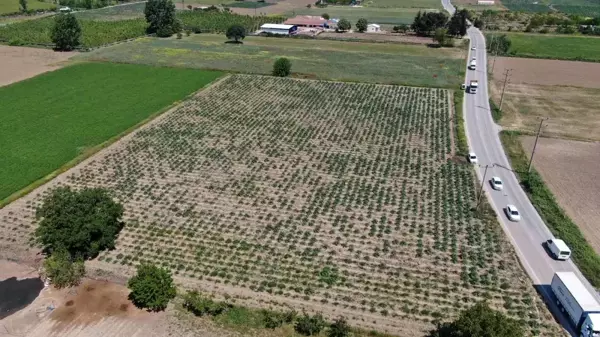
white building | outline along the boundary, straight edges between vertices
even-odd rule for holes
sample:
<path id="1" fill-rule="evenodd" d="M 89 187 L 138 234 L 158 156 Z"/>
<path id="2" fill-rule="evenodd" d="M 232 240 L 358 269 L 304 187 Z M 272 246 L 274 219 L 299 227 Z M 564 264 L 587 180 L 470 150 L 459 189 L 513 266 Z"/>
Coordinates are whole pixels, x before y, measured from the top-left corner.
<path id="1" fill-rule="evenodd" d="M 381 32 L 381 28 L 380 25 L 376 24 L 368 24 L 367 27 L 367 32 L 370 33 L 377 32 Z"/>
<path id="2" fill-rule="evenodd" d="M 493 0 L 478 0 L 477 3 L 479 5 L 494 5 L 495 3 L 495 1 Z"/>
<path id="3" fill-rule="evenodd" d="M 297 26 L 295 25 L 277 24 L 263 24 L 260 28 L 260 29 L 262 33 L 266 33 L 284 35 L 291 35 L 296 33 L 297 31 Z"/>

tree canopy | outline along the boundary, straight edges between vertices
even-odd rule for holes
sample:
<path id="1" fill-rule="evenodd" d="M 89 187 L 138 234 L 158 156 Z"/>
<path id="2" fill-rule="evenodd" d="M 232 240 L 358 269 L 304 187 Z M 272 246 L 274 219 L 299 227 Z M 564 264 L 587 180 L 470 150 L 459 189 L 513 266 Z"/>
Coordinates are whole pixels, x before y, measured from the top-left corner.
<path id="1" fill-rule="evenodd" d="M 85 268 L 83 259 L 79 258 L 74 261 L 66 249 L 60 248 L 51 253 L 53 254 L 44 260 L 44 270 L 45 274 L 50 280 L 52 284 L 59 288 L 60 288 L 78 285 L 82 277 L 85 276 Z"/>
<path id="2" fill-rule="evenodd" d="M 344 18 L 343 18 L 339 20 L 337 26 L 337 30 L 342 31 L 346 31 L 351 29 L 351 25 L 350 21 Z"/>
<path id="3" fill-rule="evenodd" d="M 230 40 L 234 40 L 237 43 L 245 38 L 246 34 L 246 30 L 243 26 L 239 25 L 233 25 L 228 28 L 228 29 L 226 33 L 226 37 Z"/>
<path id="4" fill-rule="evenodd" d="M 361 18 L 357 21 L 356 25 L 357 31 L 361 33 L 366 31 L 368 27 L 368 23 L 366 19 L 362 18 Z"/>
<path id="5" fill-rule="evenodd" d="M 488 40 L 488 51 L 496 55 L 500 55 L 507 54 L 509 51 L 511 46 L 511 42 L 507 35 L 503 34 L 504 35 L 492 35 Z"/>
<path id="6" fill-rule="evenodd" d="M 51 34 L 51 38 L 57 50 L 68 51 L 75 49 L 76 47 L 80 45 L 81 33 L 81 27 L 75 16 L 69 13 L 56 15 L 53 28 Z"/>
<path id="7" fill-rule="evenodd" d="M 153 311 L 157 311 L 164 310 L 167 306 L 169 301 L 176 296 L 176 289 L 171 275 L 169 271 L 151 264 L 140 264 L 137 269 L 137 274 L 128 281 L 128 287 L 131 291 L 129 298 L 137 307 L 147 309 Z"/>
<path id="8" fill-rule="evenodd" d="M 155 34 L 160 37 L 168 37 L 176 33 L 181 31 L 181 24 L 176 17 L 176 11 L 174 3 L 170 0 L 150 0 L 146 2 L 144 12 L 146 20 L 149 24 L 147 32 L 151 34 Z"/>
<path id="9" fill-rule="evenodd" d="M 62 187 L 54 190 L 44 199 L 43 204 L 36 212 L 36 216 L 40 221 L 35 233 L 36 240 L 43 245 L 44 250 L 48 252 L 63 248 L 73 257 L 80 257 L 84 259 L 95 257 L 101 250 L 114 248 L 116 238 L 123 226 L 121 219 L 123 212 L 123 206 L 112 200 L 107 190 L 96 188 L 87 188 L 78 192 L 72 190 L 68 187 Z"/>
<path id="10" fill-rule="evenodd" d="M 462 312 L 458 318 L 453 322 L 440 324 L 436 329 L 430 332 L 429 337 L 521 337 L 525 336 L 525 331 L 519 322 L 506 316 L 502 313 L 492 309 L 484 302 L 479 302 L 470 308 Z"/>
<path id="11" fill-rule="evenodd" d="M 446 27 L 448 21 L 448 17 L 446 13 L 440 12 L 423 12 L 419 11 L 415 17 L 411 28 L 417 35 L 426 36 L 431 36 L 433 32 L 437 29 Z"/>
<path id="12" fill-rule="evenodd" d="M 461 37 L 466 35 L 468 26 L 467 21 L 469 14 L 465 8 L 459 11 L 455 11 L 448 24 L 448 34 L 457 37 Z"/>

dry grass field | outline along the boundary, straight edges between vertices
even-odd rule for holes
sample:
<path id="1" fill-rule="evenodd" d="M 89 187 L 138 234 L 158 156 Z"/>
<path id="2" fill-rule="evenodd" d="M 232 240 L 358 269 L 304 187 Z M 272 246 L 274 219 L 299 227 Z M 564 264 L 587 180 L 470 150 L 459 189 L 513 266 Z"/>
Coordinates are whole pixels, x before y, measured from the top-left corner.
<path id="1" fill-rule="evenodd" d="M 500 98 L 505 69 L 513 69 L 510 81 L 506 88 L 501 125 L 507 129 L 535 132 L 539 124 L 540 116 L 549 117 L 544 132 L 546 136 L 599 141 L 600 137 L 600 113 L 597 99 L 600 95 L 600 63 L 535 59 L 513 58 L 498 57 L 495 62 L 493 78 L 491 81 L 490 92 L 494 101 L 498 103 Z"/>
<path id="2" fill-rule="evenodd" d="M 559 336 L 558 327 L 544 307 L 495 220 L 476 219 L 471 212 L 476 196 L 475 178 L 471 167 L 454 159 L 455 154 L 451 120 L 451 94 L 447 90 L 367 84 L 328 82 L 232 74 L 27 196 L 0 210 L 0 250 L 23 251 L 34 227 L 34 210 L 48 190 L 63 185 L 82 187 L 101 186 L 111 189 L 126 208 L 126 224 L 114 251 L 102 253 L 90 266 L 125 276 L 131 275 L 135 265 L 148 260 L 173 270 L 180 285 L 229 297 L 248 306 L 304 309 L 323 312 L 327 317 L 345 316 L 355 326 L 407 336 L 420 336 L 438 320 L 451 318 L 476 301 L 485 299 L 543 336 Z"/>
<path id="3" fill-rule="evenodd" d="M 546 138 L 540 138 L 535 156 L 534 166 L 541 175 L 561 206 L 567 214 L 579 227 L 593 248 L 600 254 L 600 210 L 598 206 L 600 202 L 600 171 L 597 166 L 600 161 L 600 142 L 586 142 Z M 530 154 L 536 137 L 523 137 L 522 142 L 526 153 Z"/>
<path id="4" fill-rule="evenodd" d="M 55 52 L 51 50 L 34 48 L 5 46 L 0 45 L 0 63 L 2 70 L 0 73 L 0 86 L 4 86 L 16 82 L 35 76 L 41 73 L 57 69 L 67 60 L 78 52 Z"/>

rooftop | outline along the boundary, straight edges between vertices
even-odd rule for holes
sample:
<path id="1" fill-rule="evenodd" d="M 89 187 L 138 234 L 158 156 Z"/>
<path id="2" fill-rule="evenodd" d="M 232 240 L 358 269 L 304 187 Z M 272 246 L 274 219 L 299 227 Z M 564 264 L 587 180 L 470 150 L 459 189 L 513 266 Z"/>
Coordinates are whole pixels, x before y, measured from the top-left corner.
<path id="1" fill-rule="evenodd" d="M 261 27 L 261 29 L 281 29 L 288 30 L 295 26 L 294 25 L 282 24 L 274 24 L 266 23 L 268 24 L 263 24 Z"/>
<path id="2" fill-rule="evenodd" d="M 285 24 L 298 25 L 322 25 L 329 21 L 321 17 L 315 16 L 297 16 L 289 19 L 284 22 Z"/>

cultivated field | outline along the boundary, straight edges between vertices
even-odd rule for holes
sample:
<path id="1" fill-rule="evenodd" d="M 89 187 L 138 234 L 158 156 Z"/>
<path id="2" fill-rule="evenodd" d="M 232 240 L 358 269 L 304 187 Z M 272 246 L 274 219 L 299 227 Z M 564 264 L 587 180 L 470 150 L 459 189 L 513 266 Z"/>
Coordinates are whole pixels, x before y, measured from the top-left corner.
<path id="1" fill-rule="evenodd" d="M 46 176 L 75 158 L 95 150 L 97 146 L 134 126 L 172 103 L 185 97 L 218 77 L 222 73 L 183 69 L 154 68 L 138 65 L 125 65 L 90 63 L 68 67 L 0 88 L 0 159 L 0 201 L 37 180 Z"/>
<path id="2" fill-rule="evenodd" d="M 520 33 L 508 33 L 502 32 L 510 38 L 512 44 L 509 51 L 510 56 L 552 59 L 587 61 L 600 62 L 600 38 L 595 37 L 560 35 L 547 35 L 536 33 L 532 34 Z M 486 34 L 488 41 L 493 34 Z"/>
<path id="3" fill-rule="evenodd" d="M 477 300 L 485 299 L 546 336 L 558 336 L 557 327 L 538 298 L 495 220 L 480 220 L 471 216 L 476 194 L 475 177 L 471 167 L 454 159 L 450 93 L 446 90 L 232 75 L 216 84 L 38 190 L 0 210 L 0 249 L 22 252 L 31 232 L 35 207 L 48 190 L 60 185 L 108 187 L 125 204 L 127 224 L 119 238 L 116 250 L 102 254 L 91 266 L 128 275 L 140 261 L 152 261 L 173 270 L 183 285 L 234 297 L 247 305 L 304 308 L 331 316 L 345 315 L 353 325 L 410 336 L 419 336 L 437 320 L 450 318 Z"/>
<path id="4" fill-rule="evenodd" d="M 579 227 L 596 252 L 600 254 L 600 211 L 598 207 L 600 203 L 600 181 L 598 173 L 598 164 L 600 160 L 600 143 L 584 142 L 546 138 L 540 138 L 535 156 L 534 166 L 541 175 L 561 206 L 567 214 Z M 523 137 L 522 142 L 526 153 L 530 154 L 536 137 Z"/>
<path id="5" fill-rule="evenodd" d="M 319 16 L 324 13 L 328 13 L 333 18 L 346 18 L 351 22 L 353 29 L 359 18 L 366 18 L 369 23 L 373 23 L 389 25 L 410 24 L 413 22 L 417 12 L 425 10 L 421 8 L 389 8 L 367 7 L 334 6 L 325 8 L 305 8 L 296 9 L 292 12 L 287 12 L 287 16 L 300 15 L 306 15 Z M 436 9 L 432 9 L 429 11 L 436 11 Z"/>
<path id="6" fill-rule="evenodd" d="M 297 39 L 284 39 L 257 37 L 247 37 L 242 45 L 226 44 L 224 35 L 200 34 L 180 39 L 141 39 L 127 44 L 103 48 L 81 56 L 86 59 L 131 63 L 226 70 L 237 72 L 265 74 L 271 74 L 274 60 L 283 56 L 290 58 L 292 65 L 292 71 L 301 76 L 312 78 L 368 82 L 403 84 L 419 86 L 448 87 L 454 88 L 464 75 L 463 51 L 456 49 L 435 49 L 420 45 L 413 45 Z"/>
<path id="7" fill-rule="evenodd" d="M 54 52 L 50 50 L 21 47 L 0 46 L 0 63 L 2 66 L 2 70 L 0 73 L 0 87 L 32 77 L 44 72 L 58 69 L 64 61 L 77 54 L 76 52 Z"/>
<path id="8" fill-rule="evenodd" d="M 19 1 L 11 0 L 0 0 L 0 15 L 3 14 L 20 13 Z M 55 4 L 49 2 L 45 2 L 34 0 L 27 2 L 28 9 L 38 10 L 39 9 L 52 9 L 57 8 Z"/>
<path id="9" fill-rule="evenodd" d="M 577 139 L 600 140 L 600 117 L 597 100 L 600 95 L 600 81 L 597 80 L 600 75 L 600 64 L 571 61 L 543 60 L 498 57 L 495 62 L 493 78 L 490 88 L 490 92 L 495 102 L 499 102 L 504 78 L 503 73 L 506 69 L 513 69 L 511 77 L 505 93 L 501 125 L 509 129 L 536 132 L 539 124 L 539 117 L 549 117 L 543 130 L 545 136 L 562 137 Z M 493 63 L 492 57 L 489 63 Z"/>

